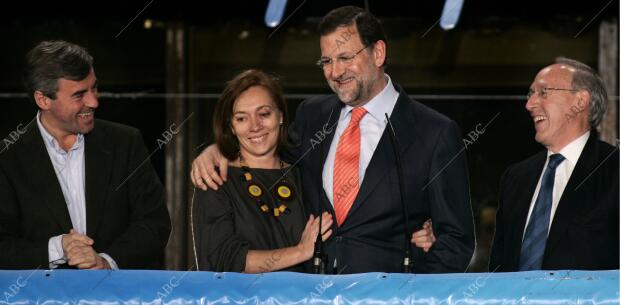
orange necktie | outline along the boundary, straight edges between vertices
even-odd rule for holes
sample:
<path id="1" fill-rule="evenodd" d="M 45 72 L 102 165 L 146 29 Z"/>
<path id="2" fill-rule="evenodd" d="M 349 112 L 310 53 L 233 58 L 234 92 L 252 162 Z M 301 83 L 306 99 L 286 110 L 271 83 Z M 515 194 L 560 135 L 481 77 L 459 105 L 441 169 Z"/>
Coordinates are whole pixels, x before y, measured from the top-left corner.
<path id="1" fill-rule="evenodd" d="M 341 136 L 337 148 L 334 164 L 334 173 L 333 198 L 336 220 L 339 226 L 343 223 L 355 199 L 359 189 L 359 170 L 360 148 L 360 129 L 359 124 L 364 115 L 368 112 L 360 106 L 352 109 L 352 115 L 349 124 Z"/>

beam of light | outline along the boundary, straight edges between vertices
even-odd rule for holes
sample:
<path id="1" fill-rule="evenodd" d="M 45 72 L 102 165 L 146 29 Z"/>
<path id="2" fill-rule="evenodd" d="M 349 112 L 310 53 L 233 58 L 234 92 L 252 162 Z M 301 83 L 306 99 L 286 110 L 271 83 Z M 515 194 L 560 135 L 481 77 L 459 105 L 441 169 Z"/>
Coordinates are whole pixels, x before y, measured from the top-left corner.
<path id="1" fill-rule="evenodd" d="M 441 28 L 445 30 L 449 30 L 454 28 L 458 22 L 461 12 L 464 0 L 446 0 L 441 16 L 440 23 Z"/>
<path id="2" fill-rule="evenodd" d="M 269 27 L 273 28 L 279 25 L 282 20 L 285 10 L 287 4 L 287 0 L 270 0 L 268 4 L 265 16 L 265 24 Z"/>

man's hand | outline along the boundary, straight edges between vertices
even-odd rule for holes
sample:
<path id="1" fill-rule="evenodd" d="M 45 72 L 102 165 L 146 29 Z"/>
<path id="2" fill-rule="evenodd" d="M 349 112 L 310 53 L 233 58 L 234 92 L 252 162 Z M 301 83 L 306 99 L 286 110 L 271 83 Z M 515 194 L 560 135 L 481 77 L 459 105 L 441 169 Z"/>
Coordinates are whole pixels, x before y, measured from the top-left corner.
<path id="1" fill-rule="evenodd" d="M 94 241 L 89 237 L 85 235 L 77 233 L 72 229 L 67 235 L 63 235 L 62 240 L 63 249 L 65 257 L 67 257 L 69 266 L 74 266 L 80 269 L 111 269 L 107 261 L 97 254 L 93 247 Z"/>
<path id="2" fill-rule="evenodd" d="M 89 246 L 85 246 L 83 247 L 78 247 L 74 248 L 72 252 L 67 254 L 68 262 L 69 266 L 74 266 L 80 269 L 111 269 L 109 265 L 106 260 L 99 256 L 93 248 Z"/>
<path id="3" fill-rule="evenodd" d="M 413 233 L 411 239 L 411 243 L 415 245 L 416 247 L 421 248 L 426 252 L 428 252 L 436 240 L 433 230 L 432 225 L 432 220 L 430 219 L 423 224 L 423 228 L 419 231 Z"/>
<path id="4" fill-rule="evenodd" d="M 77 247 L 91 246 L 95 243 L 92 239 L 85 235 L 78 233 L 72 228 L 68 234 L 63 235 L 62 240 L 62 245 L 65 256 Z"/>
<path id="5" fill-rule="evenodd" d="M 212 144 L 205 149 L 198 157 L 196 157 L 192 163 L 192 167 L 190 175 L 193 184 L 205 191 L 209 188 L 216 190 L 227 180 L 227 173 L 228 161 L 220 152 L 216 145 Z M 219 167 L 219 175 L 215 168 L 216 166 Z"/>
<path id="6" fill-rule="evenodd" d="M 87 269 L 90 270 L 95 270 L 108 269 L 112 269 L 107 260 L 102 257 L 98 255 L 97 256 L 97 263 L 94 267 L 90 268 Z M 79 269 L 79 266 L 78 267 Z"/>

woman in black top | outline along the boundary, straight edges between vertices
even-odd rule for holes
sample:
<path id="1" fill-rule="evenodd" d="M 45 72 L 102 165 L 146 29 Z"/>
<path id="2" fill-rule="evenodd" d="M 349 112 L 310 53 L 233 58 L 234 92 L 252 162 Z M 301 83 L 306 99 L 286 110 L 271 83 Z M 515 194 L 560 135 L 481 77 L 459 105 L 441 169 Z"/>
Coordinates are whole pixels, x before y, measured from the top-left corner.
<path id="1" fill-rule="evenodd" d="M 291 167 L 279 158 L 278 151 L 286 145 L 287 110 L 281 89 L 274 78 L 258 70 L 247 70 L 238 75 L 227 84 L 215 108 L 213 123 L 216 142 L 223 156 L 230 160 L 229 178 L 219 190 L 196 190 L 193 200 L 192 213 L 195 253 L 199 270 L 226 271 L 253 273 L 279 270 L 304 271 L 302 264 L 312 257 L 320 223 L 323 241 L 330 237 L 332 220 L 330 213 L 324 213 L 321 221 L 312 215 L 306 220 L 302 202 L 300 176 L 298 169 Z"/>

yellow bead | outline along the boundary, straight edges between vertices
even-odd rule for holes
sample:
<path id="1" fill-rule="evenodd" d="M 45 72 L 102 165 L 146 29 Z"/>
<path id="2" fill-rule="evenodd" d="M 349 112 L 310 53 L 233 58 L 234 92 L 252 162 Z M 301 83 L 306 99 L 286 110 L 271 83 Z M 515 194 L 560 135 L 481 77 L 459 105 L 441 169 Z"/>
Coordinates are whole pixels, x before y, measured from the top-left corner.
<path id="1" fill-rule="evenodd" d="M 286 198 L 290 197 L 291 193 L 290 189 L 288 187 L 284 186 L 280 186 L 279 188 L 278 186 L 278 193 L 281 197 Z"/>
<path id="2" fill-rule="evenodd" d="M 256 185 L 250 185 L 248 188 L 248 192 L 249 190 L 250 194 L 256 197 L 260 197 L 262 195 L 262 191 L 261 188 Z"/>

